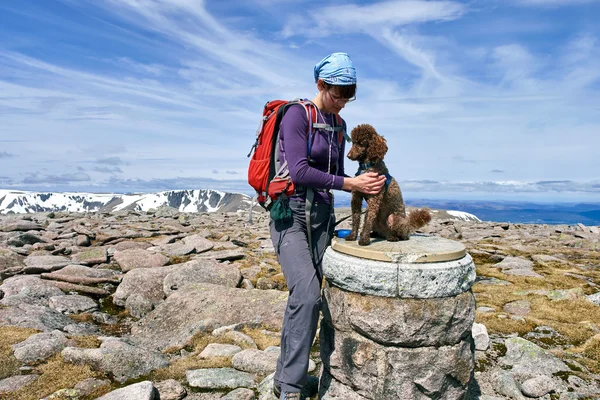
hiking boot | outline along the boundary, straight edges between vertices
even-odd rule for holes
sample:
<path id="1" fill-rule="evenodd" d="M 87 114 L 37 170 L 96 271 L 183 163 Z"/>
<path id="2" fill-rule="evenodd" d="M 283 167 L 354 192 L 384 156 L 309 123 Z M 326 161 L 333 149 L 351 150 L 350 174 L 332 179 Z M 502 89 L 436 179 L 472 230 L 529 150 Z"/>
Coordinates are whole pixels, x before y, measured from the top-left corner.
<path id="1" fill-rule="evenodd" d="M 280 399 L 281 395 L 281 388 L 276 386 L 277 385 L 273 385 L 273 391 L 272 389 L 274 396 L 278 399 Z"/>
<path id="2" fill-rule="evenodd" d="M 280 400 L 301 400 L 301 394 L 298 392 L 282 392 Z"/>

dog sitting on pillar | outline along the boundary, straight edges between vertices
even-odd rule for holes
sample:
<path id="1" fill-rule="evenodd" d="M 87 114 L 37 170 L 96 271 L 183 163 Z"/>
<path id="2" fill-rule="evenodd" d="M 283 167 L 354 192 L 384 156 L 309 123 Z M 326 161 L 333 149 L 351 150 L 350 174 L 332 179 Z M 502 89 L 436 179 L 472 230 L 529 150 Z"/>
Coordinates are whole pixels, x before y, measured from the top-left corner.
<path id="1" fill-rule="evenodd" d="M 384 238 L 392 242 L 409 239 L 409 234 L 429 223 L 431 219 L 431 213 L 426 209 L 420 209 L 414 210 L 407 215 L 405 206 L 399 185 L 395 179 L 391 177 L 383 159 L 388 150 L 385 138 L 379 135 L 371 125 L 363 124 L 354 128 L 351 133 L 352 146 L 347 156 L 350 160 L 359 161 L 359 169 L 356 175 L 371 171 L 376 172 L 387 177 L 385 185 L 381 192 L 375 195 L 369 195 L 353 190 L 351 200 L 352 228 L 351 233 L 344 239 L 348 241 L 353 241 L 357 239 L 360 223 L 363 198 L 367 204 L 363 228 L 358 243 L 364 246 L 370 244 L 371 235 Z"/>

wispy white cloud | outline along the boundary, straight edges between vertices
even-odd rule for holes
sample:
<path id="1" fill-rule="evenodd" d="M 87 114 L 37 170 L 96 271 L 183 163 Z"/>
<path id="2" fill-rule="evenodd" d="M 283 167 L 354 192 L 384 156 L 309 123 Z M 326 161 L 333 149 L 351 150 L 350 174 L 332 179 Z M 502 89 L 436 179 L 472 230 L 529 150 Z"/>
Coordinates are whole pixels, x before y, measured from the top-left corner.
<path id="1" fill-rule="evenodd" d="M 526 6 L 548 6 L 552 7 L 557 6 L 574 6 L 591 3 L 597 2 L 599 0 L 513 0 L 516 4 Z"/>
<path id="2" fill-rule="evenodd" d="M 260 9 L 244 21 L 243 13 L 227 14 L 227 5 L 187 0 L 144 1 L 128 0 L 99 2 L 63 0 L 84 19 L 81 23 L 50 24 L 51 12 L 35 21 L 49 25 L 64 38 L 54 43 L 53 53 L 36 50 L 35 42 L 44 40 L 45 34 L 20 32 L 29 44 L 0 47 L 0 134 L 3 152 L 28 157 L 0 157 L 0 162 L 12 165 L 1 183 L 12 187 L 40 185 L 126 191 L 207 187 L 247 189 L 244 179 L 248 153 L 265 100 L 313 96 L 312 66 L 330 51 L 348 51 L 354 59 L 359 73 L 358 101 L 348 105 L 342 114 L 350 126 L 370 122 L 389 140 L 388 167 L 400 182 L 419 179 L 435 182 L 421 187 L 408 183 L 408 191 L 495 190 L 497 177 L 518 182 L 595 180 L 599 166 L 595 150 L 600 144 L 597 106 L 600 102 L 598 32 L 572 27 L 568 35 L 554 31 L 552 46 L 529 38 L 555 24 L 553 20 L 531 12 L 532 8 L 507 6 L 538 24 L 535 30 L 521 29 L 471 35 L 461 31 L 468 20 L 493 26 L 496 19 L 483 11 L 454 1 L 389 1 L 335 6 L 309 1 L 311 12 L 306 14 L 308 4 L 278 3 L 287 18 L 266 21 Z M 103 38 L 102 46 L 71 44 L 68 37 Z M 538 190 L 557 191 L 554 186 L 536 183 Z M 353 174 L 355 165 L 346 161 L 346 173 Z M 518 192 L 519 184 L 500 186 Z M 579 186 L 568 184 L 564 190 L 580 190 Z"/>
<path id="3" fill-rule="evenodd" d="M 453 20 L 458 18 L 467 11 L 466 5 L 453 1 L 391 0 L 364 5 L 352 4 L 323 7 L 315 12 L 305 13 L 306 16 L 296 15 L 286 25 L 283 30 L 283 35 L 287 37 L 299 35 L 319 37 L 337 34 L 360 31 L 367 32 L 374 30 L 387 29 L 418 23 Z"/>

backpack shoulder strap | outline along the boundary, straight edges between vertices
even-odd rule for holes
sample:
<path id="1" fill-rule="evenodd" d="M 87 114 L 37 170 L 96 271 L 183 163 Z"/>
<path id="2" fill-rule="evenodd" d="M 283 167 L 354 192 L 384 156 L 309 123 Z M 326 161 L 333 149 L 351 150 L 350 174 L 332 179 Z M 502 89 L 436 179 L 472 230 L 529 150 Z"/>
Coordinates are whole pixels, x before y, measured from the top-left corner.
<path id="1" fill-rule="evenodd" d="M 342 128 L 338 132 L 338 143 L 340 143 L 345 139 L 348 143 L 352 142 L 350 137 L 347 133 L 346 127 L 343 120 L 342 119 L 338 113 L 335 120 L 337 124 Z"/>
<path id="2" fill-rule="evenodd" d="M 296 99 L 289 104 L 297 104 L 301 105 L 304 109 L 306 113 L 307 119 L 307 158 L 311 159 L 310 158 L 311 150 L 314 139 L 314 131 L 317 119 L 317 109 L 316 105 L 312 102 L 308 100 L 304 99 Z"/>

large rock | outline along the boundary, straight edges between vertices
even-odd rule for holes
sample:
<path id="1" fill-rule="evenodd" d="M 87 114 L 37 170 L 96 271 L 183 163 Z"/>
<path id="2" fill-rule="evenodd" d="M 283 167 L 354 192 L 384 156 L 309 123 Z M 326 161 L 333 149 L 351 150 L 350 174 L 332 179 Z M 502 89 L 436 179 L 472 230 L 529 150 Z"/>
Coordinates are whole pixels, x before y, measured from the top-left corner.
<path id="1" fill-rule="evenodd" d="M 194 246 L 196 253 L 202 253 L 210 250 L 214 248 L 214 243 L 201 235 L 195 234 L 196 235 L 191 235 L 184 238 L 183 241 L 186 245 L 187 244 Z"/>
<path id="2" fill-rule="evenodd" d="M 36 276 L 26 275 L 19 275 L 7 279 L 0 285 L 0 289 L 4 294 L 4 298 L 0 300 L 0 304 L 5 305 L 17 305 L 23 303 L 44 306 L 48 306 L 50 297 L 63 295 L 62 291 L 51 283 L 43 280 Z"/>
<path id="3" fill-rule="evenodd" d="M 35 363 L 46 359 L 59 352 L 68 345 L 69 342 L 65 334 L 57 330 L 35 334 L 29 337 L 24 341 L 12 346 L 15 358 L 21 362 L 27 364 Z"/>
<path id="4" fill-rule="evenodd" d="M 41 274 L 42 278 L 67 282 L 77 284 L 95 284 L 108 282 L 109 283 L 120 283 L 122 275 L 117 271 L 106 269 L 91 268 L 83 265 L 68 265 L 60 270 Z"/>
<path id="5" fill-rule="evenodd" d="M 120 306 L 125 306 L 127 298 L 137 293 L 155 305 L 158 304 L 166 297 L 163 288 L 163 282 L 165 277 L 179 267 L 179 265 L 172 266 L 149 268 L 135 269 L 128 272 L 124 275 L 121 282 L 113 295 L 113 302 Z"/>
<path id="6" fill-rule="evenodd" d="M 204 359 L 216 357 L 231 357 L 236 354 L 242 351 L 241 347 L 235 345 L 215 343 L 209 343 L 199 355 L 199 358 L 204 358 Z"/>
<path id="7" fill-rule="evenodd" d="M 562 371 L 570 371 L 569 367 L 562 361 L 551 353 L 529 341 L 519 337 L 505 339 L 505 343 L 507 351 L 505 356 L 498 360 L 503 364 L 512 367 L 511 372 L 514 374 L 522 374 L 526 376 L 546 375 L 551 376 L 555 373 Z"/>
<path id="8" fill-rule="evenodd" d="M 7 307 L 0 307 L 0 326 L 12 326 L 37 329 L 43 331 L 51 331 L 57 329 L 63 329 L 64 327 L 73 323 L 71 319 L 61 313 L 51 309 L 48 307 L 29 304 L 20 304 Z"/>
<path id="9" fill-rule="evenodd" d="M 238 371 L 232 368 L 210 368 L 208 369 L 204 369 L 190 370 L 186 371 L 186 377 L 190 386 L 202 389 L 212 389 L 217 390 L 242 388 L 250 388 L 255 386 L 254 380 L 251 374 L 244 372 Z"/>
<path id="10" fill-rule="evenodd" d="M 89 265 L 95 265 L 105 263 L 108 261 L 108 256 L 106 248 L 93 248 L 88 250 L 82 251 L 73 255 L 72 258 L 73 262 L 80 264 Z"/>
<path id="11" fill-rule="evenodd" d="M 14 231 L 24 232 L 34 230 L 41 231 L 39 230 L 44 230 L 43 226 L 31 221 L 23 220 L 16 221 L 7 221 L 7 223 L 0 226 L 0 231 L 5 232 L 16 232 Z"/>
<path id="12" fill-rule="evenodd" d="M 496 267 L 501 269 L 504 274 L 522 276 L 526 276 L 542 278 L 543 276 L 533 271 L 533 262 L 524 258 L 520 257 L 509 257 L 511 256 L 505 258 L 500 262 L 492 266 Z"/>
<path id="13" fill-rule="evenodd" d="M 98 398 L 97 400 L 156 400 L 156 392 L 153 385 L 151 381 L 144 381 L 137 383 L 112 391 L 105 395 Z"/>
<path id="14" fill-rule="evenodd" d="M 231 287 L 236 287 L 240 284 L 242 277 L 240 270 L 235 266 L 230 264 L 223 264 L 212 261 L 204 260 L 193 260 L 181 265 L 166 276 L 163 282 L 163 288 L 164 292 L 167 296 L 171 295 L 174 291 L 179 290 L 189 284 L 204 283 L 216 284 Z"/>
<path id="15" fill-rule="evenodd" d="M 143 376 L 154 370 L 165 367 L 169 365 L 168 359 L 162 353 L 131 345 L 123 341 L 112 338 L 103 342 L 99 348 L 95 349 L 83 349 L 72 347 L 65 348 L 61 353 L 63 358 L 70 363 L 80 364 L 81 363 L 88 364 L 101 371 L 111 373 L 116 381 L 123 382 Z"/>
<path id="16" fill-rule="evenodd" d="M 451 346 L 407 348 L 403 347 L 385 347 L 361 336 L 354 332 L 345 332 L 334 330 L 327 322 L 321 324 L 321 354 L 323 365 L 334 378 L 345 385 L 352 387 L 358 394 L 368 399 L 390 399 L 409 400 L 423 398 L 438 398 L 441 393 L 446 400 L 463 399 L 467 392 L 474 365 L 472 349 L 473 343 L 470 336 L 465 340 Z"/>
<path id="17" fill-rule="evenodd" d="M 187 286 L 171 295 L 162 303 L 132 327 L 132 340 L 145 346 L 160 349 L 164 349 L 170 346 L 185 346 L 196 333 L 210 331 L 221 326 L 244 322 L 255 322 L 264 324 L 267 329 L 280 330 L 287 299 L 287 293 L 273 290 L 266 291 L 231 288 L 205 283 Z"/>
<path id="18" fill-rule="evenodd" d="M 44 241 L 40 236 L 27 232 L 25 232 L 11 239 L 7 243 L 11 246 L 22 247 L 28 244 L 31 245 L 44 242 Z"/>
<path id="19" fill-rule="evenodd" d="M 150 248 L 149 250 L 163 253 L 169 256 L 177 256 L 181 257 L 195 252 L 195 247 L 191 244 L 187 244 L 180 242 L 165 244 L 155 248 Z"/>
<path id="20" fill-rule="evenodd" d="M 453 345 L 459 342 L 470 333 L 475 314 L 475 300 L 473 294 L 468 291 L 453 297 L 425 299 L 407 299 L 367 296 L 343 290 L 327 284 L 324 292 L 325 296 L 324 311 L 337 330 L 346 331 L 353 330 L 370 339 L 383 344 L 407 347 Z"/>
<path id="21" fill-rule="evenodd" d="M 522 383 L 521 388 L 522 393 L 531 398 L 538 398 L 543 396 L 551 392 L 556 390 L 557 386 L 551 377 L 545 375 L 541 375 L 527 380 Z"/>
<path id="22" fill-rule="evenodd" d="M 29 375 L 17 375 L 0 380 L 0 395 L 3 395 L 14 392 L 36 380 L 40 377 L 36 374 L 31 374 Z M 10 396 L 5 398 L 10 399 Z"/>
<path id="23" fill-rule="evenodd" d="M 319 386 L 319 399 L 324 400 L 367 400 L 372 398 L 364 397 L 351 388 L 345 385 L 332 377 L 328 370 L 324 369 L 321 376 L 321 380 Z"/>
<path id="24" fill-rule="evenodd" d="M 195 255 L 193 258 L 197 260 L 206 260 L 213 259 L 219 261 L 232 261 L 241 259 L 245 257 L 245 252 L 238 250 L 221 250 L 219 251 L 215 251 L 205 252 L 201 254 Z"/>
<path id="25" fill-rule="evenodd" d="M 95 310 L 99 307 L 94 300 L 86 296 L 78 295 L 62 295 L 50 297 L 49 307 L 65 314 L 78 314 L 84 312 L 90 312 Z"/>
<path id="26" fill-rule="evenodd" d="M 10 250 L 0 248 L 0 280 L 5 278 L 9 275 L 13 275 L 12 270 L 15 273 L 21 270 L 24 265 L 23 261 L 24 257 Z"/>
<path id="27" fill-rule="evenodd" d="M 158 382 L 154 385 L 158 392 L 160 400 L 180 400 L 187 396 L 187 390 L 177 381 L 173 379 L 169 379 L 164 381 Z"/>
<path id="28" fill-rule="evenodd" d="M 170 262 L 169 258 L 159 253 L 151 252 L 147 250 L 137 249 L 118 251 L 114 253 L 114 259 L 120 266 L 123 272 L 127 272 L 134 269 L 143 268 L 152 268 L 164 266 Z"/>
<path id="29" fill-rule="evenodd" d="M 256 374 L 265 375 L 275 372 L 277 361 L 279 353 L 275 352 L 269 352 L 253 349 L 246 349 L 234 355 L 232 359 L 232 366 L 238 370 Z"/>
<path id="30" fill-rule="evenodd" d="M 27 257 L 24 261 L 25 265 L 24 272 L 33 274 L 38 273 L 49 272 L 60 269 L 68 265 L 73 263 L 69 258 L 61 256 L 47 255 L 35 256 L 37 255 L 32 255 Z"/>

